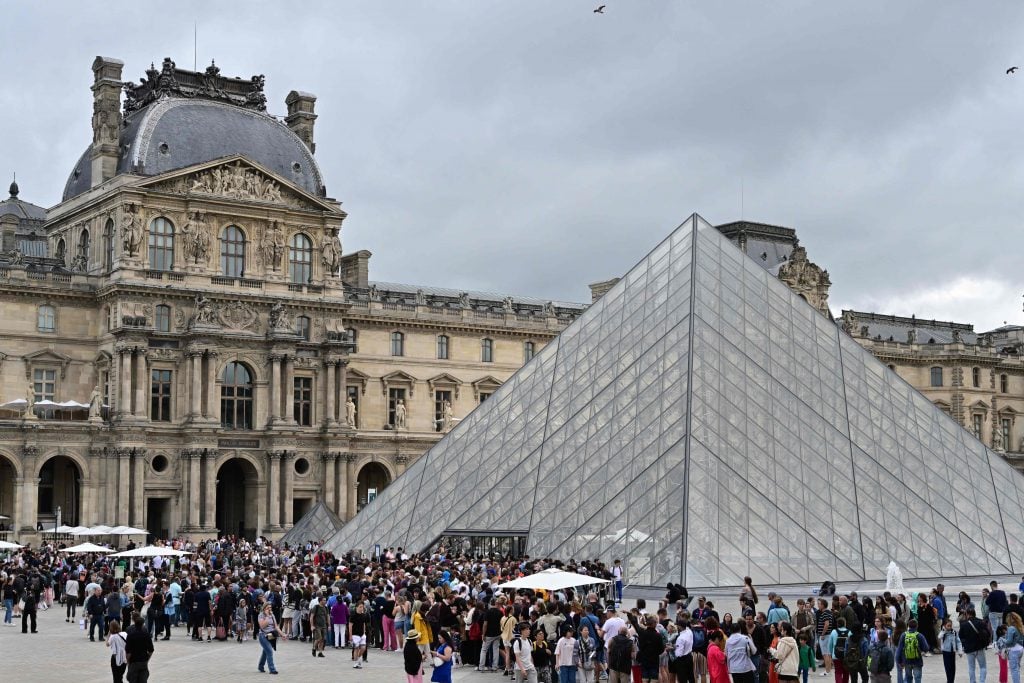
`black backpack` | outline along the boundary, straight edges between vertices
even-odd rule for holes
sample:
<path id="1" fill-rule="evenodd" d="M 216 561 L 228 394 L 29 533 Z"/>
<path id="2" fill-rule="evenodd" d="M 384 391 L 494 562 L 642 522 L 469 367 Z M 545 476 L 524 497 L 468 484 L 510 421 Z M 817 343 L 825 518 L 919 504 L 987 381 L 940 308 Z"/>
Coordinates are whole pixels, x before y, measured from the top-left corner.
<path id="1" fill-rule="evenodd" d="M 628 637 L 623 634 L 618 634 L 611 640 L 608 650 L 608 661 L 609 667 L 613 670 L 621 672 L 627 672 L 631 671 L 632 663 L 632 642 Z"/>
<path id="2" fill-rule="evenodd" d="M 842 628 L 836 630 L 837 638 L 834 650 L 836 659 L 843 661 L 845 660 L 849 646 L 851 632 L 847 628 Z"/>

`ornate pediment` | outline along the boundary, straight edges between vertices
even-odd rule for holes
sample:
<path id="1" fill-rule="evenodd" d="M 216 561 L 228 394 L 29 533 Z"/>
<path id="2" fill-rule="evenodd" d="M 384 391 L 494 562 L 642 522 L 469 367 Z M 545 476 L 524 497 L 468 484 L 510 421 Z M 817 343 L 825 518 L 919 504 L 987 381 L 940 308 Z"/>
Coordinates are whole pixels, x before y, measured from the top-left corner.
<path id="1" fill-rule="evenodd" d="M 240 157 L 235 157 L 210 164 L 201 169 L 183 173 L 169 174 L 152 181 L 141 183 L 141 185 L 156 191 L 189 196 L 202 196 L 286 206 L 293 208 L 321 211 L 326 209 L 337 213 L 337 209 L 305 193 L 260 167 Z"/>
<path id="2" fill-rule="evenodd" d="M 44 365 L 60 366 L 61 379 L 65 378 L 67 368 L 72 359 L 70 357 L 49 349 L 45 349 L 24 355 L 26 379 L 31 379 L 31 371 L 33 366 Z"/>

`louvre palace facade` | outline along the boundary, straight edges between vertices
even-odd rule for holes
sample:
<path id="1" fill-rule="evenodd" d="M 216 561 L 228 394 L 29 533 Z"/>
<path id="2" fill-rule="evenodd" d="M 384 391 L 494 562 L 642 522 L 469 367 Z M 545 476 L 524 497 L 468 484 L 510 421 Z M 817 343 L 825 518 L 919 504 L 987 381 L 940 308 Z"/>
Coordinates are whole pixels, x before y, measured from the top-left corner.
<path id="1" fill-rule="evenodd" d="M 368 251 L 341 251 L 345 210 L 329 194 L 314 156 L 315 96 L 297 90 L 288 94 L 283 120 L 268 114 L 263 77 L 227 78 L 213 65 L 199 73 L 178 68 L 169 58 L 147 70 L 141 82 L 123 81 L 121 61 L 98 56 L 92 65 L 93 138 L 67 180 L 61 203 L 45 209 L 25 200 L 16 182 L 0 206 L 0 293 L 5 321 L 0 333 L 0 516 L 0 535 L 30 543 L 54 525 L 132 525 L 161 536 L 230 533 L 279 537 L 318 500 L 348 519 L 579 315 L 586 306 L 509 296 L 370 281 Z"/>

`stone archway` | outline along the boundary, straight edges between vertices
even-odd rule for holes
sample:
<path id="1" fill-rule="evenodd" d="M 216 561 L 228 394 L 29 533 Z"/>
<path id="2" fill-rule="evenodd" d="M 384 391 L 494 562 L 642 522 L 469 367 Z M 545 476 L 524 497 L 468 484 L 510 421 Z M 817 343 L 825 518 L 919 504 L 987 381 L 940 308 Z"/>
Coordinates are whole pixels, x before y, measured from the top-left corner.
<path id="1" fill-rule="evenodd" d="M 221 534 L 241 536 L 254 541 L 258 528 L 258 474 L 256 468 L 247 459 L 235 457 L 225 461 L 218 470 L 216 481 L 216 508 L 215 515 L 216 525 Z"/>
<path id="2" fill-rule="evenodd" d="M 361 468 L 357 477 L 357 511 L 360 510 L 384 490 L 391 482 L 390 474 L 385 466 L 376 462 L 369 462 Z"/>
<path id="3" fill-rule="evenodd" d="M 14 461 L 0 452 L 0 530 L 11 530 L 17 528 L 19 512 L 16 508 L 15 488 L 18 475 Z M 0 534 L 1 539 L 4 534 Z M 9 538 L 5 540 L 14 540 Z"/>
<path id="4" fill-rule="evenodd" d="M 82 472 L 75 460 L 65 455 L 57 455 L 47 460 L 40 469 L 37 493 L 37 521 L 45 527 L 56 521 L 58 507 L 61 514 L 61 523 L 70 526 L 78 526 L 81 512 Z"/>

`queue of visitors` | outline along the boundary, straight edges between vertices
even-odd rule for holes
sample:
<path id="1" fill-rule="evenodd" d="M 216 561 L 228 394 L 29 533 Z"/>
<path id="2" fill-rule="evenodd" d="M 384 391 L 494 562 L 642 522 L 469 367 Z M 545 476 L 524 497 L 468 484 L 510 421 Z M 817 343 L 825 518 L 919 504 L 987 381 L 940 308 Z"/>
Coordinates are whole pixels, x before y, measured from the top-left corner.
<path id="1" fill-rule="evenodd" d="M 260 644 L 257 670 L 275 674 L 278 642 L 294 640 L 306 644 L 312 658 L 327 658 L 326 651 L 348 649 L 344 656 L 356 669 L 369 665 L 371 650 L 400 651 L 409 683 L 421 683 L 428 668 L 435 683 L 450 683 L 453 667 L 470 667 L 528 683 L 673 683 L 753 683 L 808 682 L 811 673 L 834 677 L 835 683 L 891 683 L 920 683 L 926 657 L 941 655 L 948 683 L 953 683 L 958 658 L 965 656 L 970 683 L 987 683 L 986 650 L 995 646 L 1003 681 L 1019 682 L 1024 643 L 1024 605 L 1017 594 L 1007 595 L 994 581 L 977 599 L 961 592 L 950 615 L 942 583 L 928 593 L 860 598 L 856 593 L 798 599 L 792 607 L 780 596 L 769 593 L 763 601 L 748 578 L 735 612 L 721 612 L 703 596 L 692 602 L 683 587 L 670 584 L 664 600 L 650 611 L 642 598 L 630 610 L 620 608 L 621 563 L 557 562 L 491 557 L 408 556 L 399 548 L 385 550 L 379 558 L 336 557 L 313 542 L 297 548 L 225 537 L 197 543 L 176 539 L 166 544 L 189 554 L 179 560 L 161 558 L 125 560 L 100 554 L 66 555 L 53 545 L 19 551 L 0 564 L 6 624 L 20 616 L 23 633 L 37 633 L 36 611 L 63 603 L 66 623 L 91 641 L 107 643 L 113 680 L 145 683 L 155 640 L 169 640 L 179 627 L 199 647 L 216 641 Z M 494 586 L 552 565 L 609 581 L 592 592 L 522 590 L 502 594 Z"/>

